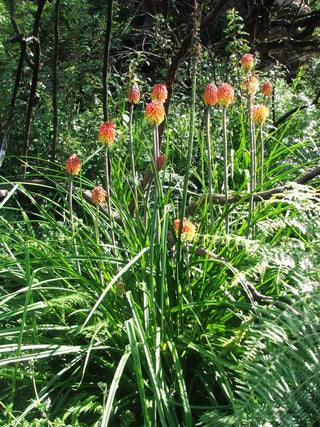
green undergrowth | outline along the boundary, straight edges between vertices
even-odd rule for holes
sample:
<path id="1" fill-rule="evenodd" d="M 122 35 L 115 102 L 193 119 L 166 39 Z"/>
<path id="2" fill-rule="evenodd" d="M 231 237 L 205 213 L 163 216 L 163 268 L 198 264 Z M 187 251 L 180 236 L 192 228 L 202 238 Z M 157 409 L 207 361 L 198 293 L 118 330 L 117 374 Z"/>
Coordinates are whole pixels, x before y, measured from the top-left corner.
<path id="1" fill-rule="evenodd" d="M 128 115 L 125 102 L 118 100 L 117 141 L 109 151 L 111 161 L 110 218 L 106 204 L 98 207 L 91 203 L 91 190 L 104 181 L 103 147 L 92 144 L 93 120 L 88 112 L 90 142 L 86 146 L 75 140 L 72 148 L 81 158 L 81 173 L 72 178 L 72 218 L 70 214 L 70 179 L 63 166 L 70 153 L 65 153 L 61 164 L 48 162 L 38 157 L 29 157 L 26 180 L 18 180 L 12 171 L 0 176 L 0 338 L 0 424 L 11 426 L 171 426 L 313 426 L 319 424 L 320 386 L 319 288 L 320 232 L 319 176 L 300 184 L 296 181 L 319 165 L 319 140 L 315 109 L 298 111 L 276 128 L 269 119 L 263 130 L 265 150 L 263 182 L 258 179 L 256 190 L 260 198 L 252 205 L 250 201 L 250 140 L 247 104 L 238 90 L 236 102 L 227 111 L 228 136 L 229 206 L 216 202 L 224 192 L 224 172 L 222 116 L 218 108 L 211 111 L 213 205 L 208 204 L 208 164 L 204 112 L 199 93 L 195 94 L 195 111 L 185 104 L 173 105 L 167 121 L 160 152 L 166 155 L 166 164 L 145 190 L 133 214 L 130 204 L 133 194 L 128 143 Z M 141 106 L 134 110 L 133 136 L 138 184 L 152 161 L 152 130 L 144 119 Z M 176 234 L 175 223 L 183 207 L 198 230 L 191 241 Z M 280 108 L 287 109 L 289 94 L 278 98 Z M 6 165 L 18 164 L 19 159 L 6 157 Z M 224 232 L 227 215 L 231 232 Z M 258 153 L 261 130 L 257 129 Z M 261 166 L 259 161 L 256 175 L 260 178 Z"/>
<path id="2" fill-rule="evenodd" d="M 103 206 L 98 210 L 85 195 L 97 184 L 84 177 L 90 159 L 83 166 L 82 174 L 73 181 L 74 236 L 71 231 L 68 198 L 68 180 L 63 169 L 54 168 L 39 159 L 29 178 L 47 178 L 34 188 L 27 183 L 2 178 L 1 188 L 10 190 L 1 202 L 0 315 L 1 389 L 2 423 L 9 425 L 95 426 L 102 425 L 211 425 L 282 425 L 290 419 L 290 426 L 315 425 L 318 419 L 320 346 L 318 310 L 320 231 L 317 186 L 290 184 L 285 191 L 257 204 L 252 216 L 252 232 L 248 228 L 248 197 L 230 206 L 230 235 L 224 234 L 224 209 L 218 205 L 214 206 L 215 223 L 209 224 L 206 203 L 198 207 L 192 218 L 199 228 L 192 243 L 184 244 L 182 259 L 178 257 L 173 221 L 177 216 L 182 179 L 170 159 L 178 154 L 167 145 L 168 160 L 165 171 L 159 173 L 160 197 L 156 200 L 152 189 L 149 204 L 142 200 L 133 219 L 128 206 L 132 194 L 130 181 L 120 170 L 120 157 L 114 155 L 111 206 L 117 215 L 110 221 Z M 298 166 L 294 161 L 310 142 L 298 143 L 286 149 L 275 132 L 269 137 L 276 142 L 268 158 L 265 189 L 289 182 L 315 163 L 311 159 Z M 192 175 L 203 190 L 207 184 L 201 170 L 193 162 Z M 190 185 L 187 203 L 199 200 L 199 190 Z M 246 186 L 235 181 L 233 193 L 244 192 Z M 268 298 L 258 301 L 251 289 Z M 112 244 L 111 229 L 115 234 L 116 246 Z M 95 231 L 98 223 L 99 241 Z"/>

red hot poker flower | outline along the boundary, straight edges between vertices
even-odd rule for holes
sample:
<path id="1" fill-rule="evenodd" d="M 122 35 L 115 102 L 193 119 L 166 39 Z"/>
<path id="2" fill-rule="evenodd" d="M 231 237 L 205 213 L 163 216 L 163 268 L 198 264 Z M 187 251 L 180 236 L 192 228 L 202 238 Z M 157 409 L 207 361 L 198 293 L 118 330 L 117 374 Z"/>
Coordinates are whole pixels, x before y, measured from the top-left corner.
<path id="1" fill-rule="evenodd" d="M 234 90 L 232 86 L 226 83 L 222 83 L 219 88 L 217 94 L 217 101 L 219 105 L 223 107 L 227 107 L 233 102 L 234 96 Z"/>
<path id="2" fill-rule="evenodd" d="M 166 101 L 168 93 L 167 94 L 167 89 L 166 84 L 161 83 L 154 85 L 151 95 L 151 99 L 154 101 L 160 101 L 158 102 L 163 103 Z"/>
<path id="3" fill-rule="evenodd" d="M 263 95 L 270 96 L 272 92 L 272 85 L 269 81 L 265 81 L 261 89 L 261 92 Z"/>
<path id="4" fill-rule="evenodd" d="M 99 141 L 109 146 L 114 142 L 116 135 L 116 131 L 115 126 L 116 125 L 111 122 L 107 121 L 102 124 L 101 125 L 99 131 Z"/>
<path id="5" fill-rule="evenodd" d="M 154 125 L 158 125 L 164 120 L 165 112 L 164 107 L 162 103 L 158 101 L 152 101 L 146 105 L 145 113 L 145 117 L 149 124 Z"/>
<path id="6" fill-rule="evenodd" d="M 182 228 L 182 232 L 181 230 L 183 240 L 186 240 L 191 241 L 195 235 L 196 231 L 196 227 L 192 222 L 185 218 L 183 221 Z M 174 222 L 174 226 L 176 235 L 178 236 L 178 234 L 180 226 L 180 219 L 176 219 Z"/>
<path id="7" fill-rule="evenodd" d="M 259 83 L 259 82 L 255 74 L 251 74 L 253 75 L 248 75 L 243 81 L 241 87 L 245 95 L 250 98 L 254 97 L 258 89 Z"/>
<path id="8" fill-rule="evenodd" d="M 252 105 L 252 119 L 256 125 L 263 125 L 269 113 L 269 109 L 263 104 Z"/>
<path id="9" fill-rule="evenodd" d="M 216 85 L 214 84 L 216 83 L 209 83 L 206 87 L 203 96 L 204 104 L 212 107 L 213 106 L 217 103 L 217 94 L 218 90 Z"/>
<path id="10" fill-rule="evenodd" d="M 248 54 L 244 54 L 241 60 L 241 63 L 242 67 L 245 71 L 249 71 L 253 68 L 254 64 L 254 56 L 250 53 L 246 53 Z"/>
<path id="11" fill-rule="evenodd" d="M 105 202 L 106 197 L 107 193 L 103 188 L 101 185 L 99 185 L 93 189 L 92 194 L 92 203 L 95 204 L 97 203 L 102 204 Z"/>
<path id="12" fill-rule="evenodd" d="M 81 167 L 81 162 L 79 158 L 76 154 L 72 154 L 68 159 L 67 161 L 66 168 L 67 173 L 71 175 L 78 175 L 80 171 Z"/>
<path id="13" fill-rule="evenodd" d="M 139 102 L 140 98 L 140 91 L 139 87 L 135 82 L 131 87 L 131 88 L 128 95 L 128 102 L 132 104 L 135 104 Z"/>

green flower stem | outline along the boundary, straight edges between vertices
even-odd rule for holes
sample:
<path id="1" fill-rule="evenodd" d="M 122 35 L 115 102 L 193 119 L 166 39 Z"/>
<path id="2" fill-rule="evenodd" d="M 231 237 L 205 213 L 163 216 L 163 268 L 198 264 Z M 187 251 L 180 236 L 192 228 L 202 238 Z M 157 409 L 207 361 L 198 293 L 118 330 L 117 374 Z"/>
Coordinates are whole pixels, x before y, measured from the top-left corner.
<path id="1" fill-rule="evenodd" d="M 190 110 L 189 133 L 186 167 L 184 181 L 182 199 L 182 203 L 180 213 L 180 224 L 178 232 L 177 249 L 176 275 L 177 281 L 177 290 L 179 301 L 178 303 L 179 307 L 178 318 L 179 316 L 179 327 L 182 328 L 183 318 L 183 314 L 182 279 L 181 274 L 185 274 L 182 262 L 183 243 L 181 237 L 183 222 L 185 217 L 187 200 L 190 173 L 192 158 L 194 134 L 196 108 L 195 110 L 196 98 L 197 75 L 198 55 L 197 50 L 199 41 L 197 23 L 195 23 L 194 42 L 191 66 L 191 95 Z"/>
<path id="2" fill-rule="evenodd" d="M 156 164 L 157 159 L 159 156 L 159 139 L 158 134 L 159 136 L 158 130 L 158 126 L 156 125 L 154 125 L 153 130 L 153 152 L 155 164 Z"/>
<path id="3" fill-rule="evenodd" d="M 159 156 L 159 137 L 158 126 L 154 124 L 153 131 L 153 168 L 154 172 L 155 188 L 155 196 L 158 200 L 157 205 L 156 219 L 157 223 L 157 229 L 158 243 L 160 243 L 161 237 L 160 221 L 159 202 L 159 196 L 160 190 L 159 185 L 160 185 L 157 168 L 157 159 Z"/>
<path id="4" fill-rule="evenodd" d="M 261 126 L 260 133 L 260 184 L 262 187 L 264 180 L 264 152 L 265 148 L 264 145 L 264 141 L 263 126 Z"/>
<path id="5" fill-rule="evenodd" d="M 250 116 L 249 115 L 250 123 L 250 135 L 251 139 L 250 154 L 251 161 L 250 174 L 250 199 L 249 208 L 248 225 L 250 229 L 252 215 L 255 206 L 254 199 L 254 192 L 256 188 L 256 147 L 255 128 L 252 117 L 252 106 L 251 102 L 249 102 L 249 106 Z"/>
<path id="6" fill-rule="evenodd" d="M 135 161 L 134 159 L 133 140 L 132 129 L 133 111 L 134 105 L 132 102 L 130 105 L 129 128 L 129 134 L 130 150 L 131 166 L 133 182 L 133 190 L 136 204 L 138 201 L 138 197 L 136 181 Z"/>
<path id="7" fill-rule="evenodd" d="M 72 235 L 74 238 L 74 230 L 73 213 L 73 200 L 72 196 L 73 190 L 73 176 L 72 174 L 70 178 L 69 189 L 69 199 L 68 197 L 69 204 L 70 220 Z"/>
<path id="8" fill-rule="evenodd" d="M 212 228 L 214 221 L 213 207 L 212 200 L 212 186 L 213 188 L 212 181 L 212 155 L 211 150 L 210 129 L 210 106 L 207 107 L 206 118 L 206 136 L 207 140 L 208 162 L 208 187 L 209 195 L 208 200 L 210 215 L 210 225 Z"/>
<path id="9" fill-rule="evenodd" d="M 197 56 L 193 59 L 192 68 L 192 79 L 191 98 L 190 113 L 189 132 L 188 149 L 187 154 L 186 169 L 185 173 L 183 190 L 181 210 L 180 213 L 180 218 L 181 218 L 179 230 L 179 242 L 180 240 L 183 222 L 185 216 L 187 200 L 188 188 L 192 157 L 193 146 L 194 134 L 195 110 L 196 88 L 196 80 L 197 64 L 198 60 Z"/>
<path id="10" fill-rule="evenodd" d="M 108 214 L 110 222 L 111 230 L 112 242 L 115 247 L 115 238 L 113 228 L 112 230 L 113 225 L 111 209 L 110 194 L 110 186 L 109 167 L 108 151 L 108 147 L 106 144 L 105 151 L 105 178 L 106 182 L 107 200 L 107 206 Z"/>
<path id="11" fill-rule="evenodd" d="M 73 215 L 73 176 L 72 174 L 70 178 L 69 189 L 69 195 L 68 199 L 69 203 L 70 221 L 71 227 L 72 236 L 74 247 L 75 252 L 75 256 L 78 257 L 79 253 L 78 254 L 77 244 L 75 236 L 74 222 Z M 79 260 L 77 260 L 77 268 L 79 273 L 81 273 Z"/>
<path id="12" fill-rule="evenodd" d="M 100 256 L 100 244 L 99 225 L 99 215 L 100 211 L 99 207 L 99 203 L 96 203 L 96 215 L 95 226 L 96 242 L 98 249 L 98 253 Z M 99 274 L 101 286 L 104 287 L 104 277 L 102 271 L 102 262 L 103 261 L 99 260 Z"/>
<path id="13" fill-rule="evenodd" d="M 225 209 L 226 213 L 225 222 L 225 230 L 228 235 L 229 233 L 229 210 L 228 189 L 228 155 L 227 134 L 227 122 L 226 111 L 226 107 L 223 107 L 223 131 L 224 153 L 224 182 L 225 204 Z"/>

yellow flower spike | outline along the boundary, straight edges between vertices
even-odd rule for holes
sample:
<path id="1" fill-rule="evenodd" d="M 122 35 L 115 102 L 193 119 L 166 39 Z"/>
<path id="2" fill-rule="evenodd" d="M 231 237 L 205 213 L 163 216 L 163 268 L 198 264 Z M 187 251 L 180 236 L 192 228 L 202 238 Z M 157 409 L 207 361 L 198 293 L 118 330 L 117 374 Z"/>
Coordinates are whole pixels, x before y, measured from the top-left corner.
<path id="1" fill-rule="evenodd" d="M 162 103 L 158 101 L 152 101 L 146 105 L 145 113 L 145 117 L 149 124 L 158 126 L 157 125 L 161 124 L 164 119 L 165 115 L 165 112 L 164 107 Z"/>
<path id="2" fill-rule="evenodd" d="M 257 104 L 252 106 L 252 119 L 256 125 L 263 125 L 265 121 L 269 114 L 269 109 L 263 104 Z"/>
<path id="3" fill-rule="evenodd" d="M 244 54 L 241 60 L 241 64 L 243 69 L 248 72 L 249 71 L 251 71 L 254 65 L 254 56 L 250 53 L 246 53 L 248 54 Z"/>
<path id="4" fill-rule="evenodd" d="M 241 87 L 245 95 L 250 98 L 253 98 L 257 91 L 258 90 L 259 82 L 255 74 L 251 74 L 253 75 L 248 75 L 243 81 Z"/>
<path id="5" fill-rule="evenodd" d="M 115 124 L 109 121 L 105 121 L 107 122 L 102 123 L 99 130 L 99 141 L 108 146 L 111 146 L 115 139 L 116 135 L 116 129 Z"/>
<path id="6" fill-rule="evenodd" d="M 217 92 L 217 100 L 218 104 L 222 107 L 227 107 L 233 102 L 234 96 L 234 90 L 232 86 L 226 83 L 222 83 L 219 88 Z"/>

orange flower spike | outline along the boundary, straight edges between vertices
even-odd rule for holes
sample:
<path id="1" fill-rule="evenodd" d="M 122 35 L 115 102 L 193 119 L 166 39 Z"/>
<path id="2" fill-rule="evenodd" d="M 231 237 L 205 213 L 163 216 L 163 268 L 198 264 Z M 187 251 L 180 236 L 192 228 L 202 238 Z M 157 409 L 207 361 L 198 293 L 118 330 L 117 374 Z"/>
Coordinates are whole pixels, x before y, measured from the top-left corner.
<path id="1" fill-rule="evenodd" d="M 108 146 L 111 146 L 115 139 L 116 135 L 116 130 L 115 126 L 116 125 L 111 122 L 107 121 L 103 123 L 102 123 L 99 130 L 99 141 Z"/>
<path id="2" fill-rule="evenodd" d="M 203 96 L 203 98 L 205 105 L 212 107 L 217 103 L 217 94 L 218 90 L 216 85 L 214 84 L 216 83 L 209 83 L 206 87 Z"/>
<path id="3" fill-rule="evenodd" d="M 166 160 L 166 156 L 163 154 L 161 155 L 159 155 L 156 160 L 156 166 L 159 173 L 162 169 L 163 170 Z"/>
<path id="4" fill-rule="evenodd" d="M 149 124 L 154 125 L 159 125 L 163 121 L 165 116 L 165 112 L 164 107 L 162 103 L 158 101 L 152 101 L 146 105 L 145 113 L 145 117 Z"/>
<path id="5" fill-rule="evenodd" d="M 140 91 L 139 87 L 135 82 L 131 87 L 128 96 L 128 102 L 132 104 L 136 104 L 139 102 L 140 98 Z"/>
<path id="6" fill-rule="evenodd" d="M 161 103 L 163 103 L 166 101 L 168 93 L 167 94 L 167 89 L 166 84 L 160 83 L 154 86 L 151 94 L 151 98 L 153 101 L 157 101 Z"/>
<path id="7" fill-rule="evenodd" d="M 258 89 L 259 83 L 259 82 L 255 74 L 250 75 L 246 77 L 243 81 L 241 86 L 243 91 L 245 95 L 249 97 L 253 97 L 256 93 Z"/>
<path id="8" fill-rule="evenodd" d="M 95 187 L 92 192 L 92 203 L 95 204 L 100 203 L 98 204 L 103 204 L 105 201 L 107 193 L 100 184 L 99 186 Z"/>
<path id="9" fill-rule="evenodd" d="M 74 154 L 70 156 L 67 161 L 66 168 L 67 173 L 71 175 L 78 175 L 80 171 L 81 167 L 81 162 L 79 158 L 76 154 Z"/>
<path id="10" fill-rule="evenodd" d="M 266 96 L 270 96 L 272 92 L 272 84 L 268 81 L 267 81 L 262 85 L 261 92 L 262 94 Z"/>
<path id="11" fill-rule="evenodd" d="M 269 109 L 263 104 L 252 105 L 252 119 L 256 125 L 263 125 L 265 121 L 269 114 Z"/>
<path id="12" fill-rule="evenodd" d="M 248 72 L 249 71 L 251 71 L 254 65 L 254 56 L 250 53 L 246 53 L 248 54 L 244 54 L 241 60 L 241 64 L 243 69 Z"/>
<path id="13" fill-rule="evenodd" d="M 233 102 L 234 96 L 234 90 L 232 86 L 226 83 L 222 83 L 219 88 L 217 92 L 217 101 L 219 105 L 223 107 L 227 107 Z"/>
<path id="14" fill-rule="evenodd" d="M 182 232 L 181 230 L 183 240 L 191 241 L 194 237 L 196 232 L 196 227 L 192 222 L 185 218 L 183 221 L 182 228 Z M 175 231 L 176 236 L 178 236 L 180 225 L 180 220 L 178 219 L 174 221 L 174 225 Z"/>

